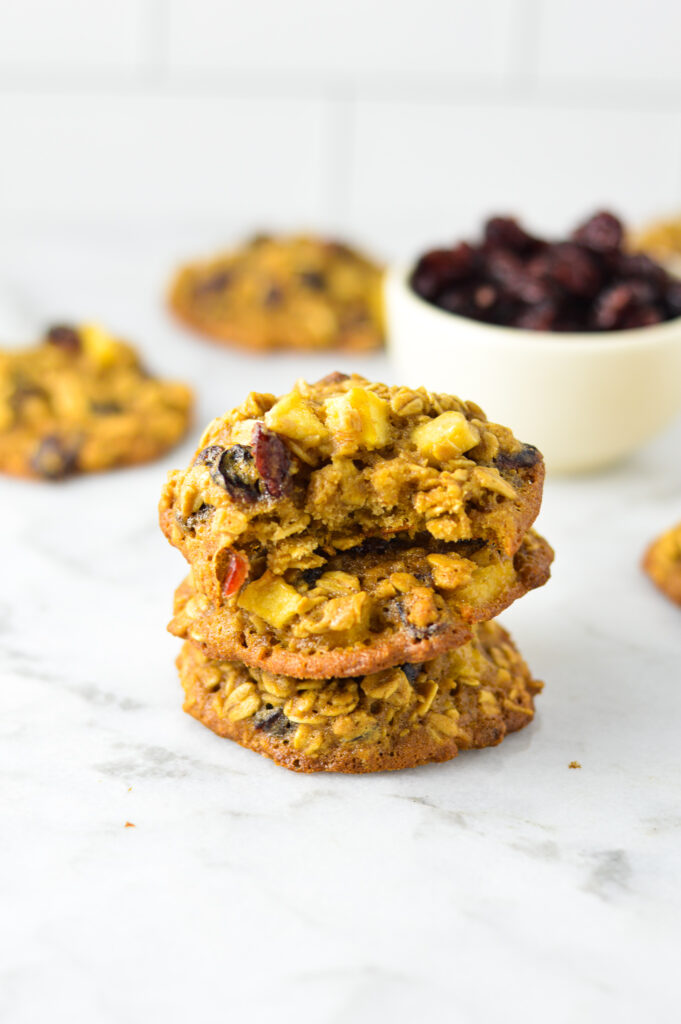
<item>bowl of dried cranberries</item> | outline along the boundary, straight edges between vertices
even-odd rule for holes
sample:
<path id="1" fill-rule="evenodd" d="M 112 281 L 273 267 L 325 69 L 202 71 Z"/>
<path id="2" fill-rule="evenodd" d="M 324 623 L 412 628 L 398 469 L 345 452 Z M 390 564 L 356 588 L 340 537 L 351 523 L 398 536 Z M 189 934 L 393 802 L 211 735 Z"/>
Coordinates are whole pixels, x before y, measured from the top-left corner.
<path id="1" fill-rule="evenodd" d="M 512 217 L 494 217 L 486 222 L 481 240 L 428 251 L 407 271 L 390 271 L 385 282 L 389 342 L 400 378 L 412 385 L 415 380 L 436 391 L 449 391 L 478 400 L 490 418 L 508 424 L 516 434 L 541 448 L 552 471 L 578 472 L 600 468 L 626 456 L 657 434 L 681 411 L 681 281 L 644 254 L 627 250 L 623 225 L 613 214 L 601 211 L 579 226 L 566 241 L 550 242 L 530 234 Z"/>

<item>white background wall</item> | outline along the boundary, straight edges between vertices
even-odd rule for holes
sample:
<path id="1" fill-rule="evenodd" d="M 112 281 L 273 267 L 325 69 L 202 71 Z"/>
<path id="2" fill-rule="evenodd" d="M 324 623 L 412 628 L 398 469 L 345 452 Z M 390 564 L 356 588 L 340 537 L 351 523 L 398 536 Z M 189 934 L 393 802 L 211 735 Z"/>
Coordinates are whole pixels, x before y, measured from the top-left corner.
<path id="1" fill-rule="evenodd" d="M 0 0 L 0 232 L 94 228 L 204 231 L 219 241 L 252 226 L 316 226 L 358 236 L 389 255 L 473 229 L 488 211 L 517 211 L 537 227 L 556 230 L 605 203 L 636 220 L 681 206 L 681 2 L 673 0 L 180 0 Z"/>

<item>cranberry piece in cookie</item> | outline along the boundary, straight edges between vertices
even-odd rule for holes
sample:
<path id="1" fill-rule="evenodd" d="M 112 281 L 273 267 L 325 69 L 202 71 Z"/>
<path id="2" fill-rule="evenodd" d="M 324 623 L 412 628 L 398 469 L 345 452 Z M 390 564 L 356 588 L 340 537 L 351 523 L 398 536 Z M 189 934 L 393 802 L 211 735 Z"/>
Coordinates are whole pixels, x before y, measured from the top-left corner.
<path id="1" fill-rule="evenodd" d="M 81 341 L 77 331 L 72 327 L 64 325 L 57 325 L 50 328 L 46 335 L 46 339 L 49 344 L 68 352 L 77 353 L 81 350 Z"/>
<path id="2" fill-rule="evenodd" d="M 256 469 L 262 481 L 263 488 L 268 495 L 275 498 L 281 497 L 284 492 L 289 477 L 291 466 L 291 459 L 288 450 L 279 436 L 258 423 L 255 427 L 253 437 L 253 455 Z"/>

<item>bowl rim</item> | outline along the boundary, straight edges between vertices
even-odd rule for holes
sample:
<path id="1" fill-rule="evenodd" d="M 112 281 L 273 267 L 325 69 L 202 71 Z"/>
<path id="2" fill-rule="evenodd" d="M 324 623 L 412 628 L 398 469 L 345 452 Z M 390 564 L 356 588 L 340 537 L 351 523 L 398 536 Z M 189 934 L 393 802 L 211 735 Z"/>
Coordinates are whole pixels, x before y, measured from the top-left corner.
<path id="1" fill-rule="evenodd" d="M 594 350 L 629 349 L 639 347 L 647 347 L 656 342 L 664 343 L 677 336 L 681 342 L 681 316 L 657 324 L 614 331 L 584 332 L 552 332 L 485 323 L 441 309 L 418 295 L 411 287 L 409 282 L 414 266 L 390 266 L 386 275 L 386 288 L 399 287 L 410 302 L 427 316 L 431 316 L 442 322 L 455 322 L 479 333 L 482 338 L 491 341 L 505 337 L 506 342 L 525 343 L 530 347 L 564 350 L 573 351 L 577 347 Z"/>

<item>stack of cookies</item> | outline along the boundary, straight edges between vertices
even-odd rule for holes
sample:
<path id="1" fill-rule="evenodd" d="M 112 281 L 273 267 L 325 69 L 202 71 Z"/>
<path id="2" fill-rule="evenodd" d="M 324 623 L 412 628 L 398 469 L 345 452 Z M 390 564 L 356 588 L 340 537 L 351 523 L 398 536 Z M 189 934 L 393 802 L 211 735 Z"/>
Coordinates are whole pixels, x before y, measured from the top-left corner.
<path id="1" fill-rule="evenodd" d="M 184 554 L 191 571 L 177 591 L 170 631 L 186 641 L 177 661 L 186 696 L 185 709 L 210 728 L 297 771 L 365 772 L 451 759 L 463 748 L 492 746 L 533 719 L 533 698 L 540 689 L 507 633 L 492 619 L 517 598 L 547 582 L 552 555 L 549 545 L 530 528 L 540 508 L 544 470 L 540 452 L 517 441 L 508 429 L 489 422 L 477 405 L 420 388 L 390 387 L 337 372 L 312 385 L 300 382 L 284 397 L 252 393 L 240 407 L 210 423 L 188 470 L 171 472 L 160 502 L 160 522 L 167 539 Z"/>

